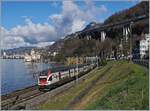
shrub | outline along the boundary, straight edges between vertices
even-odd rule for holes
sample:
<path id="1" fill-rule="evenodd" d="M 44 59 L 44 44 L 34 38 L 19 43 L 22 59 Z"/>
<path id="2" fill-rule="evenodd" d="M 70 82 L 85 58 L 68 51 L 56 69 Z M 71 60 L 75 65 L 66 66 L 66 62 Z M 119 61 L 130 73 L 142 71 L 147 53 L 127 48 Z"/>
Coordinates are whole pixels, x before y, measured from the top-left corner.
<path id="1" fill-rule="evenodd" d="M 102 59 L 100 64 L 103 66 L 105 66 L 107 63 L 106 59 Z"/>

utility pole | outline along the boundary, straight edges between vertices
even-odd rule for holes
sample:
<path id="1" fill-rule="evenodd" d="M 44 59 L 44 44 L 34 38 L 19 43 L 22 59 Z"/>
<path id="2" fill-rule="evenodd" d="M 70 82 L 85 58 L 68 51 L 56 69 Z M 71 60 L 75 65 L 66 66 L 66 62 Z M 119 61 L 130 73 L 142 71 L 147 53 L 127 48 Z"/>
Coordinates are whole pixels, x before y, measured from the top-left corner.
<path id="1" fill-rule="evenodd" d="M 123 41 L 122 43 L 123 39 L 121 37 L 121 58 L 123 54 L 124 56 L 123 51 Z"/>
<path id="2" fill-rule="evenodd" d="M 96 54 L 97 66 L 97 68 L 99 63 L 98 62 L 98 56 Z"/>
<path id="3" fill-rule="evenodd" d="M 130 25 L 130 61 L 132 61 L 132 28 L 133 22 L 131 22 Z"/>
<path id="4" fill-rule="evenodd" d="M 78 55 L 76 58 L 76 66 L 77 72 L 76 79 L 76 83 L 78 80 L 78 73 L 79 75 L 78 66 Z"/>

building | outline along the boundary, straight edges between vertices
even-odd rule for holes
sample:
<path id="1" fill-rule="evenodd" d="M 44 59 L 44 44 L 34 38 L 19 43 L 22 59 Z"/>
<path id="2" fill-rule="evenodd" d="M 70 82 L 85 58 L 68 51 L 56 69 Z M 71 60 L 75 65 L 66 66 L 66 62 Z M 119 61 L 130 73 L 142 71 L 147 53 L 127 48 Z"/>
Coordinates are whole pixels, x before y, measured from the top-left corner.
<path id="1" fill-rule="evenodd" d="M 3 52 L 3 56 L 7 56 L 6 52 Z"/>
<path id="2" fill-rule="evenodd" d="M 25 54 L 24 59 L 26 62 L 31 62 L 32 60 L 31 56 L 29 54 Z"/>
<path id="3" fill-rule="evenodd" d="M 28 62 L 31 61 L 36 61 L 41 59 L 41 55 L 33 49 L 32 49 L 30 54 L 26 54 L 24 58 L 26 62 L 27 60 Z"/>
<path id="4" fill-rule="evenodd" d="M 139 49 L 140 53 L 140 57 L 141 59 L 145 58 L 146 55 L 149 50 L 150 42 L 150 38 L 149 34 L 145 34 L 144 39 L 143 38 L 140 42 L 139 48 L 141 49 Z"/>
<path id="5" fill-rule="evenodd" d="M 58 53 L 58 51 L 53 51 L 55 52 L 48 52 L 51 56 L 55 57 Z"/>

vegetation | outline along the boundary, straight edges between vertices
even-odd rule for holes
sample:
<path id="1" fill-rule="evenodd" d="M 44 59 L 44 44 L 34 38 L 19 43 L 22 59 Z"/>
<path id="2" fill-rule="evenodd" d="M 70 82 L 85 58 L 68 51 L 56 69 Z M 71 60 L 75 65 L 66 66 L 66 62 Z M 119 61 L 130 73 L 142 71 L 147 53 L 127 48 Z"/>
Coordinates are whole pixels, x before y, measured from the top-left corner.
<path id="1" fill-rule="evenodd" d="M 98 97 L 100 98 L 96 100 L 92 103 L 87 106 L 86 109 L 124 109 L 122 110 L 127 109 L 129 110 L 134 109 L 138 110 L 137 109 L 143 110 L 141 109 L 147 109 L 149 108 L 148 104 L 148 75 L 145 73 L 141 71 L 135 69 L 131 71 L 127 77 L 127 78 L 119 82 L 116 81 L 116 84 L 115 82 L 108 86 L 110 89 L 102 96 L 104 97 Z M 146 83 L 145 81 L 146 79 Z"/>
<path id="2" fill-rule="evenodd" d="M 133 7 L 129 8 L 130 9 L 123 10 L 119 12 L 114 13 L 114 14 L 104 21 L 104 24 L 107 24 L 119 22 L 125 20 L 126 20 L 140 16 L 145 15 L 149 15 L 149 1 L 143 1 Z M 136 24 L 133 29 L 133 33 L 139 34 L 139 36 L 142 32 L 147 33 L 149 32 L 149 20 L 145 20 L 147 21 L 143 21 Z"/>
<path id="3" fill-rule="evenodd" d="M 101 56 L 102 59 L 105 57 L 103 56 L 108 57 L 110 55 L 111 55 L 112 50 L 115 46 L 116 47 L 113 41 L 109 38 L 108 38 L 103 42 L 98 41 L 100 40 L 91 39 L 93 40 L 88 40 L 85 38 L 81 39 L 77 38 L 70 38 L 64 41 L 64 46 L 63 46 L 61 51 L 60 54 L 65 56 L 66 57 L 78 57 L 76 56 L 80 57 L 93 56 L 97 56 L 95 55 Z M 105 52 L 105 56 L 103 53 L 101 52 Z"/>
<path id="4" fill-rule="evenodd" d="M 103 68 L 99 68 L 94 70 L 88 74 L 87 74 L 85 79 L 77 84 L 77 83 L 72 87 L 69 89 L 58 94 L 56 95 L 58 96 L 49 97 L 49 100 L 45 103 L 41 105 L 38 109 L 90 109 L 115 109 L 113 110 L 122 109 L 141 109 L 145 110 L 149 108 L 148 101 L 149 103 L 148 94 L 148 86 L 149 82 L 148 77 L 148 70 L 138 65 L 132 63 L 124 62 L 126 61 L 121 61 L 119 62 L 110 62 L 105 66 Z"/>
<path id="5" fill-rule="evenodd" d="M 95 46 L 94 48 L 95 44 L 95 40 L 92 40 L 90 41 L 86 39 L 71 38 L 67 39 L 64 43 L 64 45 L 62 49 L 62 53 L 66 55 L 64 56 L 70 56 L 68 57 L 77 56 L 89 56 L 94 55 L 95 51 L 94 50 Z"/>
<path id="6" fill-rule="evenodd" d="M 78 64 L 82 64 L 86 63 L 85 58 L 79 57 L 68 57 L 65 63 L 65 64 L 70 65 L 77 64 L 78 61 Z"/>
<path id="7" fill-rule="evenodd" d="M 101 60 L 101 65 L 104 66 L 107 64 L 107 60 L 106 59 L 102 59 L 104 60 Z"/>

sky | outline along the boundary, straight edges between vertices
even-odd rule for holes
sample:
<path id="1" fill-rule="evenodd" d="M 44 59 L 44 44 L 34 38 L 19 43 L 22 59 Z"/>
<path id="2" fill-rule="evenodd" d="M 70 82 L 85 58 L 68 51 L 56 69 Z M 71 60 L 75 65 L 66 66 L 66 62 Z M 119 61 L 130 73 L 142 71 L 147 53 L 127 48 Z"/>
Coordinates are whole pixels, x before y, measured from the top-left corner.
<path id="1" fill-rule="evenodd" d="M 63 38 L 68 34 L 74 33 L 74 32 L 82 30 L 88 24 L 93 21 L 98 22 L 102 22 L 107 18 L 114 13 L 131 7 L 138 3 L 140 1 L 131 1 L 131 0 L 120 2 L 122 1 L 104 1 L 96 0 L 98 1 L 90 0 L 67 0 L 59 1 L 61 0 L 53 1 L 41 1 L 43 0 L 39 1 L 31 0 L 33 1 L 18 0 L 14 1 L 12 0 L 6 1 L 8 0 L 3 0 L 1 4 L 1 22 L 0 29 L 2 33 L 1 34 L 1 38 L 2 42 L 1 47 L 3 49 L 7 49 L 21 47 L 35 46 L 39 47 L 43 47 L 47 45 L 49 45 L 53 43 L 61 38 Z"/>

